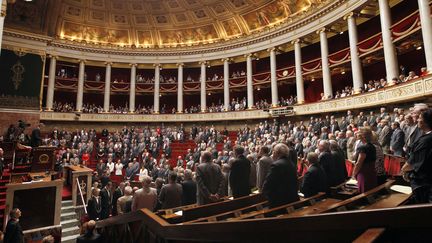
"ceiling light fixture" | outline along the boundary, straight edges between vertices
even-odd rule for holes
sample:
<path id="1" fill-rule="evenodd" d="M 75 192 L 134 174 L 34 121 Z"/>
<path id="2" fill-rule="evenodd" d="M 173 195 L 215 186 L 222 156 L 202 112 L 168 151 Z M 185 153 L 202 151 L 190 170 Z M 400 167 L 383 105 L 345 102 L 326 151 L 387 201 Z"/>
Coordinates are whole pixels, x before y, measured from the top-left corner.
<path id="1" fill-rule="evenodd" d="M 340 34 L 341 36 L 344 32 L 345 31 L 340 31 L 339 35 Z"/>
<path id="2" fill-rule="evenodd" d="M 420 44 L 417 48 L 416 46 L 416 50 L 421 50 L 422 48 L 422 46 Z"/>
<path id="3" fill-rule="evenodd" d="M 345 74 L 345 71 L 342 71 L 341 73 L 342 75 Z"/>

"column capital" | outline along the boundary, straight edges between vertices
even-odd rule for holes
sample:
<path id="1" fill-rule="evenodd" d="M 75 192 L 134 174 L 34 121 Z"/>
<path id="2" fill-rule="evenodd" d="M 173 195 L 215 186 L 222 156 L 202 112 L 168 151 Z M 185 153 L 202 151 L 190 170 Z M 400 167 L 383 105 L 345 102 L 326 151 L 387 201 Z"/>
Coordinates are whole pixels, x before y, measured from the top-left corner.
<path id="1" fill-rule="evenodd" d="M 316 31 L 317 34 L 320 34 L 324 32 L 324 33 L 328 31 L 329 29 L 325 27 L 322 28 Z"/>
<path id="2" fill-rule="evenodd" d="M 251 53 L 247 53 L 249 54 L 244 54 L 245 59 L 246 58 L 251 57 L 255 54 Z"/>
<path id="3" fill-rule="evenodd" d="M 130 63 L 129 66 L 133 67 L 137 67 L 138 64 L 136 63 Z"/>
<path id="4" fill-rule="evenodd" d="M 358 17 L 359 14 L 356 12 L 350 12 L 343 17 L 344 20 L 348 20 L 350 18 L 354 18 Z"/>
<path id="5" fill-rule="evenodd" d="M 111 66 L 114 64 L 111 62 L 104 62 L 104 65 L 109 66 L 107 65 Z"/>
<path id="6" fill-rule="evenodd" d="M 182 66 L 182 67 L 186 64 L 182 63 L 176 63 L 177 68 L 178 67 Z"/>
<path id="7" fill-rule="evenodd" d="M 58 56 L 56 55 L 49 54 L 48 57 L 54 59 L 58 59 Z"/>
<path id="8" fill-rule="evenodd" d="M 226 62 L 230 63 L 234 60 L 231 58 L 222 58 L 221 61 L 223 62 L 227 61 Z"/>
<path id="9" fill-rule="evenodd" d="M 277 47 L 270 47 L 272 48 L 268 48 L 267 51 L 268 52 L 277 51 L 280 49 Z"/>
<path id="10" fill-rule="evenodd" d="M 153 64 L 153 67 L 161 67 L 161 64 L 160 63 L 157 63 Z"/>
<path id="11" fill-rule="evenodd" d="M 78 63 L 84 63 L 85 65 L 86 61 L 85 59 L 84 59 L 78 59 Z"/>
<path id="12" fill-rule="evenodd" d="M 207 65 L 208 63 L 208 61 L 199 61 L 198 63 L 201 65 Z"/>

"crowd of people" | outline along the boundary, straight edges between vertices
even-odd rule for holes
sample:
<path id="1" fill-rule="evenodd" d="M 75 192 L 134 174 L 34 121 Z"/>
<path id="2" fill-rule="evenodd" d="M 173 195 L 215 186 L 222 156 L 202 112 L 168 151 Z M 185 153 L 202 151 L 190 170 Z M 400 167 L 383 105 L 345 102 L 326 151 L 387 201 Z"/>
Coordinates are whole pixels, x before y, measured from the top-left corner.
<path id="1" fill-rule="evenodd" d="M 330 187 L 338 185 L 347 180 L 346 159 L 355 164 L 352 176 L 358 181 L 358 192 L 365 192 L 384 182 L 386 178 L 384 167 L 384 153 L 407 158 L 407 162 L 402 168 L 404 178 L 411 183 L 414 195 L 413 202 L 432 202 L 432 170 L 429 164 L 432 159 L 432 110 L 425 104 L 417 104 L 409 109 L 396 108 L 390 112 L 384 107 L 378 112 L 371 111 L 366 115 L 362 110 L 355 115 L 350 110 L 339 119 L 330 115 L 311 117 L 308 121 L 276 120 L 270 121 L 266 120 L 255 125 L 246 125 L 238 130 L 236 139 L 230 138 L 228 130 L 224 129 L 220 131 L 213 126 L 192 126 L 187 134 L 184 127 L 125 127 L 120 131 L 109 131 L 104 128 L 98 136 L 95 130 L 79 130 L 72 132 L 55 129 L 40 142 L 58 147 L 57 161 L 59 167 L 69 164 L 86 164 L 93 155 L 98 161 L 94 174 L 92 196 L 88 204 L 89 219 L 98 220 L 143 208 L 151 210 L 166 209 L 194 203 L 203 204 L 217 201 L 226 196 L 232 196 L 236 198 L 247 195 L 256 190 L 266 195 L 271 207 L 299 200 L 299 195 L 309 197 L 321 192 L 328 192 Z M 197 147 L 184 151 L 183 155 L 173 157 L 170 145 L 173 141 L 184 141 L 193 140 Z M 296 179 L 303 175 L 301 185 Z"/>

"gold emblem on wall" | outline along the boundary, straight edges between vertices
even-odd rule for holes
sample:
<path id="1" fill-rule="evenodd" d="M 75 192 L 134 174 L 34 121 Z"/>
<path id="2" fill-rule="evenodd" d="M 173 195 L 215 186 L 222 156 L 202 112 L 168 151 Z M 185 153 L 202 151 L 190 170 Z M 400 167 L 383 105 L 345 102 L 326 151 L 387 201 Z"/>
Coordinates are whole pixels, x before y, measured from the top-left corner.
<path id="1" fill-rule="evenodd" d="M 15 90 L 18 90 L 19 87 L 24 78 L 23 75 L 24 71 L 25 73 L 25 69 L 24 67 L 21 63 L 20 61 L 16 61 L 18 62 L 14 64 L 11 69 L 13 72 L 14 73 L 12 77 L 12 81 L 14 85 Z"/>
<path id="2" fill-rule="evenodd" d="M 44 164 L 48 163 L 49 161 L 49 155 L 47 154 L 41 154 L 39 157 L 39 163 Z"/>

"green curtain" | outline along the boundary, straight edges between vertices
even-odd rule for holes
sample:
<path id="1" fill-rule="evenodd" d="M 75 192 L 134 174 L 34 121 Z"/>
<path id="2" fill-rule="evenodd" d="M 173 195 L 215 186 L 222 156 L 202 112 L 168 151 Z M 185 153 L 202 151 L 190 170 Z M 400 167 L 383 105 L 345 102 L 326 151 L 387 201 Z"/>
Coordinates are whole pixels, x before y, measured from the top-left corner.
<path id="1" fill-rule="evenodd" d="M 40 95 L 43 70 L 45 57 L 40 55 L 28 53 L 11 51 L 11 50 L 2 49 L 0 59 L 0 107 L 9 108 L 39 109 Z"/>

